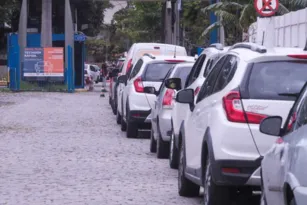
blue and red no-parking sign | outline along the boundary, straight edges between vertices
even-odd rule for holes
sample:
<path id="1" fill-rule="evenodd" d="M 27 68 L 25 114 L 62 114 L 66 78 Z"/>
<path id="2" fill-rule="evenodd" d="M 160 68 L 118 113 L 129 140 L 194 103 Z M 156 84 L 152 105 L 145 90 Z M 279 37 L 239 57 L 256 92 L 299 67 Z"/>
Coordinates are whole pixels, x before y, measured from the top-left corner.
<path id="1" fill-rule="evenodd" d="M 257 12 L 260 16 L 266 17 L 270 17 L 274 15 L 278 10 L 279 5 L 279 1 L 277 0 L 254 0 L 254 6 Z"/>

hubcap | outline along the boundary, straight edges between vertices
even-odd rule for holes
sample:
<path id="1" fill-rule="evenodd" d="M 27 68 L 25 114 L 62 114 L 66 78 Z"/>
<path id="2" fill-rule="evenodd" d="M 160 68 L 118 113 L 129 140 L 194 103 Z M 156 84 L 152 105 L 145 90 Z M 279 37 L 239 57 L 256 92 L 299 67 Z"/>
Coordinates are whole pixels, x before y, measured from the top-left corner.
<path id="1" fill-rule="evenodd" d="M 206 171 L 205 176 L 204 191 L 204 204 L 207 205 L 208 205 L 209 199 L 209 191 L 211 184 L 211 180 L 210 165 L 210 161 L 211 160 L 207 159 Z"/>

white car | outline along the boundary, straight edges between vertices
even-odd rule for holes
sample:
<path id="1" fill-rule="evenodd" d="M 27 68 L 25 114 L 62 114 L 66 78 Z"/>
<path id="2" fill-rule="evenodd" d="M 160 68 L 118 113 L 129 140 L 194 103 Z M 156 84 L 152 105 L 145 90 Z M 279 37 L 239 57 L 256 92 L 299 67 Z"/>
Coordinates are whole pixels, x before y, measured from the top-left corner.
<path id="1" fill-rule="evenodd" d="M 179 147 L 180 158 L 178 172 L 178 185 L 179 195 L 184 196 L 198 195 L 200 186 L 204 186 L 204 204 L 211 205 L 231 204 L 231 195 L 237 191 L 244 192 L 245 197 L 251 196 L 254 189 L 260 189 L 261 180 L 260 173 L 260 168 L 262 157 L 270 148 L 276 140 L 275 137 L 264 134 L 259 131 L 260 122 L 268 116 L 277 115 L 286 118 L 294 102 L 292 95 L 301 90 L 307 78 L 306 59 L 307 52 L 297 48 L 273 48 L 268 51 L 265 47 L 250 43 L 237 43 L 219 59 L 203 84 L 195 102 L 193 89 L 185 89 L 178 92 L 175 101 L 188 104 L 192 112 L 184 121 L 181 127 L 179 137 Z"/>
<path id="2" fill-rule="evenodd" d="M 223 54 L 227 52 L 230 47 L 225 47 L 221 44 L 213 44 L 206 48 L 205 48 L 195 63 L 189 75 L 187 80 L 186 80 L 183 88 L 190 88 L 194 90 L 195 98 L 199 92 L 200 88 L 210 71 L 212 67 L 216 62 Z M 178 154 L 179 147 L 178 138 L 180 129 L 182 122 L 191 111 L 189 105 L 176 102 L 174 103 L 171 115 L 171 137 L 170 141 L 171 143 L 170 147 L 169 160 L 169 164 L 171 168 L 176 169 L 178 168 L 179 152 Z"/>
<path id="3" fill-rule="evenodd" d="M 85 70 L 87 70 L 87 72 L 93 79 L 95 83 L 98 83 L 99 81 L 100 72 L 100 68 L 96 65 L 89 64 L 85 64 Z"/>
<path id="4" fill-rule="evenodd" d="M 122 113 L 121 127 L 122 131 L 127 131 L 127 138 L 133 138 L 138 136 L 138 129 L 150 129 L 151 125 L 145 122 L 146 119 L 150 113 L 157 95 L 150 94 L 146 94 L 146 90 L 145 87 L 153 87 L 157 90 L 159 89 L 166 75 L 173 65 L 184 62 L 194 62 L 194 57 L 182 56 L 154 56 L 149 54 L 145 54 L 135 65 L 129 77 L 125 76 L 120 76 L 118 79 L 119 83 L 124 82 L 126 85 L 124 89 L 120 103 L 121 103 Z"/>
<path id="5" fill-rule="evenodd" d="M 307 88 L 306 83 L 301 93 L 293 93 L 294 95 L 299 94 L 296 102 L 292 108 L 287 118 L 283 118 L 280 116 L 270 116 L 263 120 L 260 125 L 260 132 L 276 137 L 276 141 L 269 151 L 265 155 L 261 165 L 262 189 L 261 205 L 305 205 L 307 200 L 307 183 L 305 170 L 307 163 L 306 159 L 307 155 L 307 125 Z M 283 127 L 281 129 L 283 120 L 286 120 Z M 305 69 L 307 69 L 307 64 L 305 63 Z"/>
<path id="6" fill-rule="evenodd" d="M 145 54 L 150 54 L 156 56 L 166 55 L 170 55 L 175 56 L 173 55 L 182 56 L 187 56 L 187 53 L 185 48 L 181 46 L 171 45 L 171 44 L 149 43 L 134 43 L 129 50 L 125 60 L 123 68 L 120 74 L 118 75 L 125 75 L 129 78 L 131 71 L 132 68 L 139 59 Z M 119 102 L 122 98 L 122 93 L 125 86 L 124 84 L 120 83 L 119 83 L 117 87 L 117 102 L 114 103 L 117 104 L 117 115 L 116 119 L 117 123 L 121 123 L 122 114 L 121 112 L 123 108 L 121 107 L 122 103 Z"/>
<path id="7" fill-rule="evenodd" d="M 152 128 L 151 133 L 150 152 L 157 152 L 157 158 L 168 158 L 169 154 L 170 143 L 171 123 L 171 114 L 173 106 L 175 96 L 177 91 L 175 89 L 167 88 L 165 84 L 168 84 L 168 86 L 172 86 L 172 82 L 167 79 L 178 78 L 181 80 L 181 87 L 184 87 L 184 84 L 191 70 L 194 63 L 181 63 L 172 67 L 166 76 L 164 81 L 159 91 L 157 92 L 158 96 L 154 102 L 154 106 L 152 110 L 150 115 Z M 156 88 L 150 88 L 153 90 Z"/>

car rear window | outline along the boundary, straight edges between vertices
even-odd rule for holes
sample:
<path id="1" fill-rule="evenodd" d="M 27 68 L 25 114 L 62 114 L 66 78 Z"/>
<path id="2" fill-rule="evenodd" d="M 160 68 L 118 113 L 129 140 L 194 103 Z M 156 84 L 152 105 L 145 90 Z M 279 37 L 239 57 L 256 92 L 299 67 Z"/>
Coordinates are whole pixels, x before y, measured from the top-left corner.
<path id="1" fill-rule="evenodd" d="M 152 64 L 148 64 L 146 68 L 142 79 L 145 81 L 162 82 L 166 76 L 168 72 L 172 67 L 175 64 L 173 63 L 154 63 Z"/>
<path id="2" fill-rule="evenodd" d="M 192 69 L 192 66 L 188 66 L 190 67 L 181 67 L 177 68 L 174 74 L 175 79 L 176 78 L 180 78 L 181 80 L 181 87 L 183 88 L 185 84 L 187 78 Z"/>
<path id="3" fill-rule="evenodd" d="M 284 61 L 280 62 L 270 62 L 258 63 L 254 64 L 249 81 L 248 89 L 249 93 L 249 97 L 252 99 L 260 99 L 283 100 L 288 100 L 292 101 L 296 99 L 293 94 L 299 93 L 302 88 L 307 80 L 307 62 L 303 61 Z"/>

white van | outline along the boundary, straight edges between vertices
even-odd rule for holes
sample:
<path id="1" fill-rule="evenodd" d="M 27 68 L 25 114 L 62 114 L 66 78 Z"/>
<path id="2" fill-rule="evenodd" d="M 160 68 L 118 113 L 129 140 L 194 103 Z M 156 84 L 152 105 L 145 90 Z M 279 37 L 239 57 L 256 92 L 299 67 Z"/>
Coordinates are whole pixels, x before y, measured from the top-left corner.
<path id="1" fill-rule="evenodd" d="M 121 72 L 119 75 L 125 75 L 129 78 L 132 69 L 135 63 L 145 54 L 150 54 L 156 56 L 187 56 L 187 52 L 185 48 L 181 46 L 173 45 L 169 44 L 153 43 L 134 43 L 129 50 Z M 117 88 L 117 122 L 120 123 L 121 115 L 122 115 L 121 110 L 122 110 L 121 105 L 122 96 L 122 92 L 125 86 L 124 84 L 119 84 Z"/>

